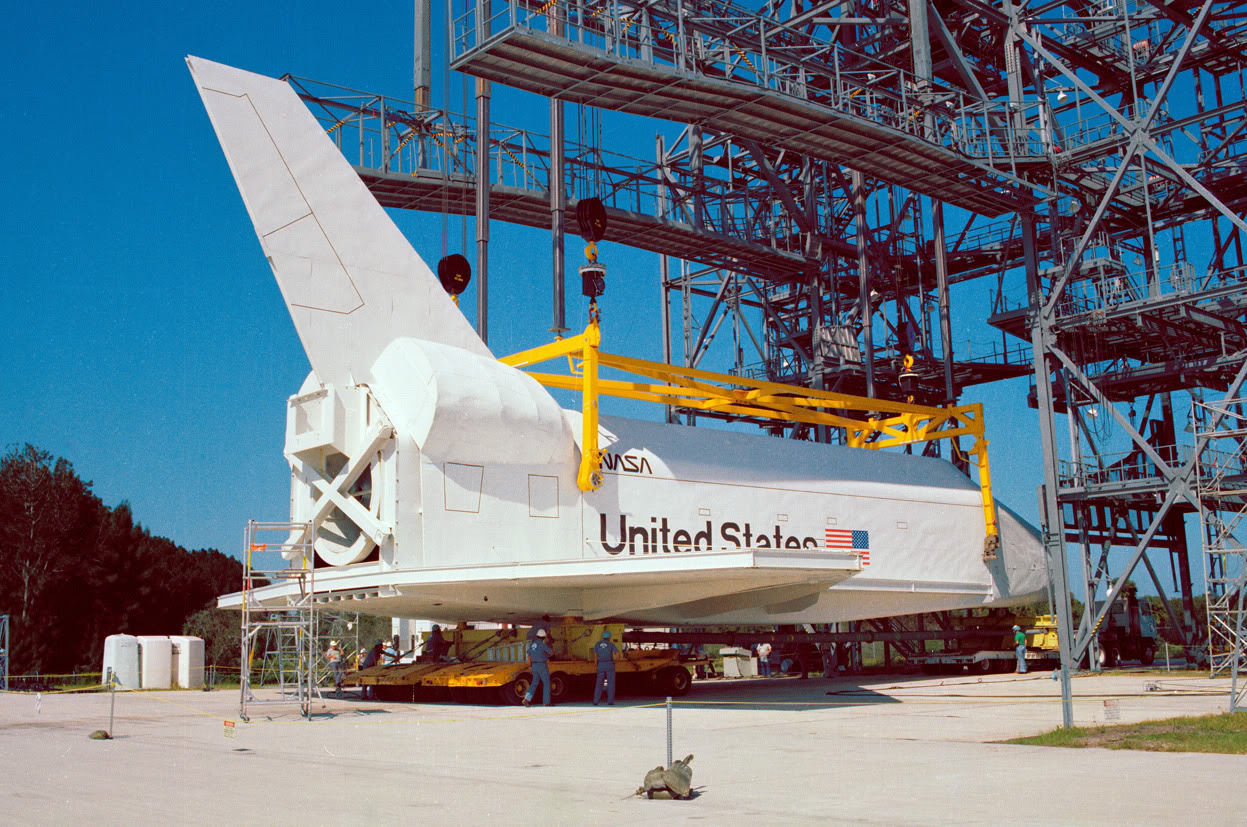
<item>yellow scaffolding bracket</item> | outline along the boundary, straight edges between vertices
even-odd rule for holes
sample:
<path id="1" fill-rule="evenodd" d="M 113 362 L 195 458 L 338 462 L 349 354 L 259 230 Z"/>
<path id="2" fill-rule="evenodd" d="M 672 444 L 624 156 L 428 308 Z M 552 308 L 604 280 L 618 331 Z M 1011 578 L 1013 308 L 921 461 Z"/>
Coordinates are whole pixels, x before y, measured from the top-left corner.
<path id="1" fill-rule="evenodd" d="M 985 526 L 984 560 L 994 560 L 999 543 L 998 525 L 992 493 L 982 404 L 977 403 L 943 408 L 850 395 L 723 374 L 600 352 L 601 332 L 599 323 L 593 318 L 582 334 L 500 358 L 503 363 L 524 370 L 544 386 L 582 392 L 582 451 L 577 483 L 581 491 L 594 491 L 602 485 L 602 452 L 598 446 L 598 396 L 605 395 L 705 411 L 843 429 L 847 446 L 874 450 L 966 436 L 974 441 L 963 456 L 977 468 Z M 570 375 L 535 372 L 529 367 L 567 356 Z M 601 379 L 598 373 L 603 366 L 635 375 L 641 380 Z"/>

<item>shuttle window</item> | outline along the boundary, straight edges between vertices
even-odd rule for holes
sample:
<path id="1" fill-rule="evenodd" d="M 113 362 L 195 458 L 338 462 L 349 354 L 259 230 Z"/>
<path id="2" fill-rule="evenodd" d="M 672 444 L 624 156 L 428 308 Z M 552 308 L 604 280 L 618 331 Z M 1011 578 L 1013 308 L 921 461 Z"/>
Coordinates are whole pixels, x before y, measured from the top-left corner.
<path id="1" fill-rule="evenodd" d="M 445 508 L 449 511 L 479 513 L 483 476 L 483 466 L 454 463 L 445 463 Z"/>

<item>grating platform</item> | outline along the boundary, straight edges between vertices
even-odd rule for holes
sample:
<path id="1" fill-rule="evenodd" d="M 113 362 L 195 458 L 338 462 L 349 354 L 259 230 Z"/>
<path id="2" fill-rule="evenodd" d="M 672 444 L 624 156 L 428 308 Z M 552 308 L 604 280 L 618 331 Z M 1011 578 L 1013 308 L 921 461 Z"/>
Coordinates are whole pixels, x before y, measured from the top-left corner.
<path id="1" fill-rule="evenodd" d="M 812 265 L 801 255 L 649 215 L 608 206 L 606 210 L 609 218 L 605 240 L 770 280 L 786 280 L 804 276 Z M 380 203 L 387 207 L 464 215 L 475 214 L 475 176 L 447 175 L 435 170 L 419 171 L 415 174 L 386 174 L 375 169 L 356 166 L 356 171 Z M 550 199 L 544 190 L 494 184 L 490 190 L 490 213 L 493 218 L 530 227 L 550 229 Z M 567 214 L 574 217 L 577 199 L 568 199 Z"/>
<path id="2" fill-rule="evenodd" d="M 1247 348 L 1247 326 L 1238 320 L 1247 309 L 1247 267 L 1197 277 L 1189 263 L 1159 267 L 1149 281 L 1147 275 L 1130 271 L 1113 259 L 1094 259 L 1084 263 L 1080 277 L 1068 283 L 1057 305 L 1057 345 L 1068 352 L 1086 352 L 1092 347 L 1099 360 L 1125 357 L 1151 364 L 1170 363 L 1180 351 L 1185 362 L 1213 361 Z M 1025 340 L 1030 340 L 1029 307 L 1012 305 L 988 318 L 991 325 Z"/>
<path id="3" fill-rule="evenodd" d="M 953 149 L 871 119 L 869 110 L 876 108 L 869 93 L 855 98 L 846 90 L 844 109 L 835 109 L 760 86 L 680 71 L 674 67 L 616 56 L 608 51 L 514 23 L 475 47 L 458 49 L 452 69 L 562 100 L 700 126 L 850 166 L 870 176 L 913 189 L 984 215 L 995 216 L 1020 210 L 1032 201 L 1023 192 L 998 181 L 997 171 Z M 900 122 L 919 120 L 923 113 L 915 108 L 908 117 L 900 112 Z M 1038 163 L 1040 159 L 1029 157 L 1024 161 Z"/>

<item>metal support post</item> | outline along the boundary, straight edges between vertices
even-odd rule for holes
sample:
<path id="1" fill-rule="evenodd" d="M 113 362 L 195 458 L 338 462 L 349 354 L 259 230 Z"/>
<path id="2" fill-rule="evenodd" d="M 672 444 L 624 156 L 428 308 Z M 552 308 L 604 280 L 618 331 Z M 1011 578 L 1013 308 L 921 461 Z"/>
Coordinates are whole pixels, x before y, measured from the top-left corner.
<path id="1" fill-rule="evenodd" d="M 10 660 L 9 653 L 9 614 L 0 614 L 0 686 L 6 693 L 9 689 Z"/>
<path id="2" fill-rule="evenodd" d="M 1031 330 L 1044 474 L 1045 551 L 1058 622 L 1058 640 L 1061 659 L 1060 678 L 1062 697 L 1063 726 L 1067 729 L 1073 727 L 1071 672 L 1071 648 L 1073 637 L 1072 610 L 1067 579 L 1063 522 L 1057 496 L 1058 464 L 1050 370 L 1047 352 L 1050 334 L 1043 309 L 1044 299 L 1039 278 L 1034 213 L 1021 213 L 1021 222 L 1024 262 L 1031 309 L 1035 313 Z"/>
<path id="3" fill-rule="evenodd" d="M 933 205 L 933 239 L 939 310 L 940 332 L 942 350 L 945 397 L 945 405 L 955 405 L 957 396 L 953 371 L 953 346 L 951 328 L 950 305 L 943 205 L 942 201 L 934 200 Z"/>
<path id="4" fill-rule="evenodd" d="M 669 257 L 663 254 L 660 258 L 660 286 L 663 362 L 669 366 L 672 362 L 672 345 L 669 294 Z M 678 418 L 672 405 L 664 405 L 665 415 L 665 421 L 669 423 L 676 423 Z"/>
<path id="5" fill-rule="evenodd" d="M 482 341 L 488 345 L 488 254 L 490 211 L 490 81 L 478 78 L 476 82 L 476 133 L 477 143 L 476 174 L 476 229 L 477 251 L 477 332 Z M 489 9 L 488 0 L 482 0 L 482 9 Z"/>
<path id="6" fill-rule="evenodd" d="M 414 0 L 413 77 L 415 107 L 417 111 L 428 108 L 430 104 L 431 74 L 431 29 L 430 8 L 431 0 Z"/>
<path id="7" fill-rule="evenodd" d="M 873 311 L 871 306 L 869 269 L 867 264 L 865 190 L 864 175 L 855 169 L 851 174 L 856 225 L 856 244 L 859 285 L 859 301 L 863 340 L 862 355 L 866 386 L 866 396 L 872 398 L 876 397 L 874 375 L 874 354 L 872 328 Z"/>
<path id="8" fill-rule="evenodd" d="M 107 675 L 110 692 L 110 714 L 108 730 L 107 731 L 110 738 L 115 737 L 114 728 L 115 702 L 115 693 L 116 677 L 112 669 L 110 668 Z"/>
<path id="9" fill-rule="evenodd" d="M 1191 642 L 1194 630 L 1195 607 L 1185 519 L 1181 512 L 1171 509 L 1164 519 L 1163 530 L 1174 544 L 1170 550 L 1172 562 L 1176 564 L 1176 573 L 1183 606 L 1183 640 Z M 1162 447 L 1174 446 L 1164 458 L 1176 467 L 1179 463 L 1176 451 L 1176 430 L 1171 393 L 1165 392 L 1160 395 L 1162 417 L 1161 422 L 1162 433 L 1161 437 Z M 1157 268 L 1149 265 L 1150 272 L 1155 273 Z"/>
<path id="10" fill-rule="evenodd" d="M 565 193 L 563 176 L 564 170 L 564 115 L 563 102 L 556 98 L 550 98 L 550 168 L 549 175 L 552 245 L 553 315 L 553 332 L 560 337 L 566 330 L 564 283 L 564 229 Z"/>
<path id="11" fill-rule="evenodd" d="M 667 741 L 666 762 L 665 766 L 669 768 L 673 762 L 673 744 L 672 721 L 672 696 L 666 696 L 666 715 Z"/>

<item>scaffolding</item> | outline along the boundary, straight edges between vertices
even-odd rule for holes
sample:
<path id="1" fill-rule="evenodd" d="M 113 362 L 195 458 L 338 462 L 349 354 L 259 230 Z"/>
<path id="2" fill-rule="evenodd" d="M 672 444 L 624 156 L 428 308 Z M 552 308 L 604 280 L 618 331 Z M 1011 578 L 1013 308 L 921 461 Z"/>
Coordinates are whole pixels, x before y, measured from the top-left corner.
<path id="1" fill-rule="evenodd" d="M 1209 666 L 1212 677 L 1230 675 L 1230 712 L 1242 708 L 1247 691 L 1243 689 L 1244 674 L 1247 670 L 1247 550 L 1243 542 L 1247 504 L 1247 399 L 1237 398 L 1213 404 L 1195 402 L 1192 419 L 1199 424 L 1196 433 L 1199 445 L 1197 485 L 1200 503 L 1206 597 Z"/>
<path id="2" fill-rule="evenodd" d="M 247 721 L 254 706 L 297 705 L 301 714 L 310 720 L 312 696 L 319 693 L 318 663 L 323 658 L 318 650 L 314 537 L 311 523 L 272 523 L 249 521 L 245 530 L 243 552 L 244 569 L 241 607 L 240 718 Z M 281 603 L 262 603 L 253 596 L 254 589 L 275 583 L 294 584 L 298 589 Z M 254 658 L 261 656 L 259 681 L 253 679 Z M 266 686 L 264 693 L 256 694 L 260 686 Z"/>

